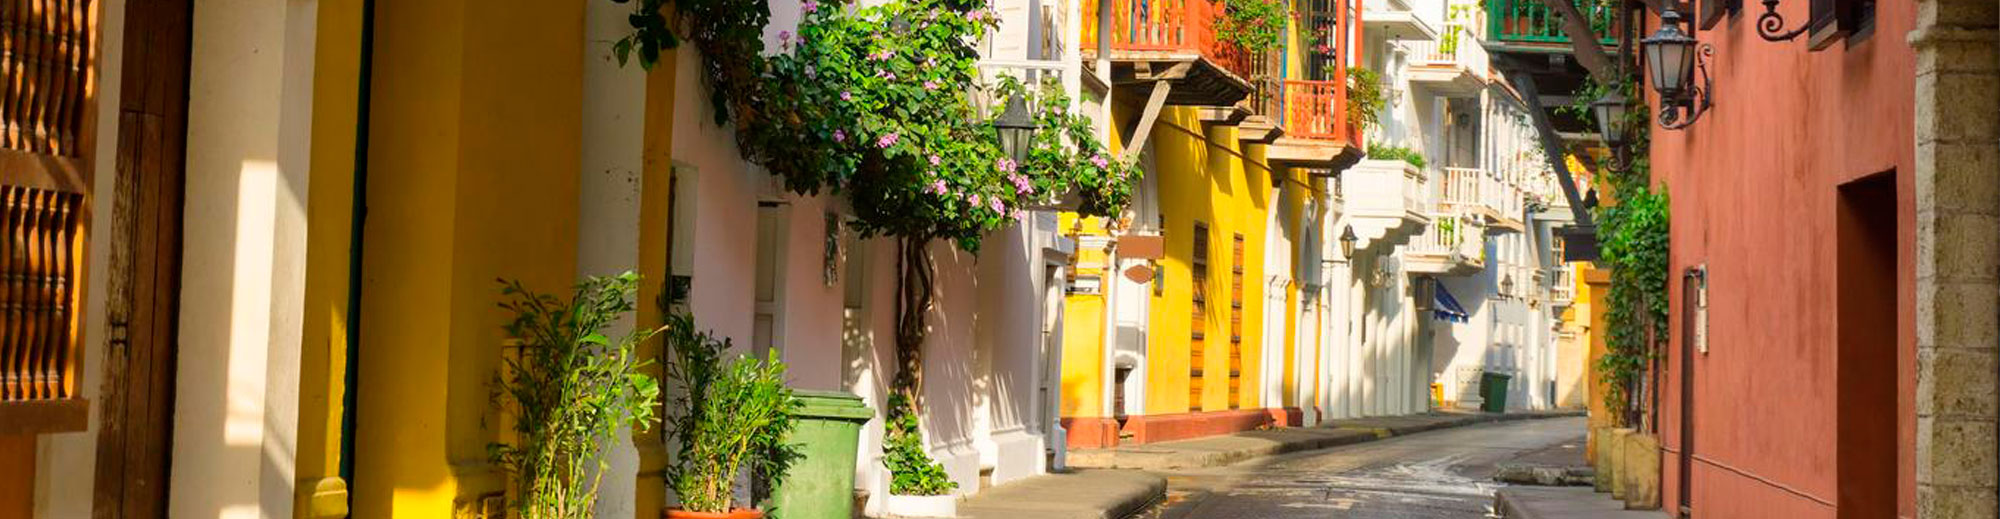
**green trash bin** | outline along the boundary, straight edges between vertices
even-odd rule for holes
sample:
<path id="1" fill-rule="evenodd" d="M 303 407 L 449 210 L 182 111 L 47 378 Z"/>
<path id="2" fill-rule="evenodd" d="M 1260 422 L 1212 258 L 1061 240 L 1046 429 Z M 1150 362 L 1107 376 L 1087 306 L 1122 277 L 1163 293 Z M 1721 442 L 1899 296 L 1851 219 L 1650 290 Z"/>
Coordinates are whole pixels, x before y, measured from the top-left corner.
<path id="1" fill-rule="evenodd" d="M 794 393 L 802 404 L 797 415 L 799 420 L 788 442 L 799 445 L 802 458 L 795 461 L 786 477 L 772 493 L 767 516 L 773 519 L 851 519 L 852 514 L 859 431 L 875 414 L 857 395 L 842 392 L 801 390 Z"/>
<path id="2" fill-rule="evenodd" d="M 1481 377 L 1480 392 L 1482 399 L 1481 410 L 1485 412 L 1502 413 L 1506 410 L 1506 402 L 1511 375 L 1491 372 L 1484 372 Z"/>

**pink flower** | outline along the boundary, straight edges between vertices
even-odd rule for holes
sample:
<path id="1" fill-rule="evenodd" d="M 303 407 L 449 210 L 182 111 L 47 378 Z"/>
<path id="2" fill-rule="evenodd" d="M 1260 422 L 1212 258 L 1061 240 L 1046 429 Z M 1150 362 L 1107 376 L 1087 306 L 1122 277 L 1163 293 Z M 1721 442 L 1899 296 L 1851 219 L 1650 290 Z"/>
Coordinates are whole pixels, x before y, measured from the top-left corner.
<path id="1" fill-rule="evenodd" d="M 970 195 L 969 200 L 970 204 L 974 207 L 982 206 L 982 197 L 977 193 Z"/>
<path id="2" fill-rule="evenodd" d="M 1005 208 L 1004 207 L 1001 199 L 996 196 L 988 199 L 988 208 L 997 213 L 1004 213 Z"/>
<path id="3" fill-rule="evenodd" d="M 846 135 L 844 130 L 836 129 L 833 134 L 833 138 L 837 143 L 842 142 L 846 139 Z"/>
<path id="4" fill-rule="evenodd" d="M 847 91 L 843 91 L 840 95 L 841 100 L 846 101 L 851 101 L 852 99 L 851 92 Z"/>
<path id="5" fill-rule="evenodd" d="M 985 14 L 983 10 L 976 10 L 968 13 L 968 19 L 975 21 L 979 21 L 983 18 Z"/>
<path id="6" fill-rule="evenodd" d="M 936 82 L 932 80 L 927 80 L 923 83 L 923 87 L 927 90 L 935 90 L 939 87 Z"/>
<path id="7" fill-rule="evenodd" d="M 1094 154 L 1089 161 L 1098 168 L 1104 168 L 1108 166 L 1108 160 L 1100 155 L 1096 155 Z"/>
<path id="8" fill-rule="evenodd" d="M 1013 173 L 1017 168 L 1017 163 L 1009 158 L 1001 158 L 996 161 L 996 169 L 1002 172 Z"/>
<path id="9" fill-rule="evenodd" d="M 877 144 L 879 148 L 886 148 L 891 146 L 898 142 L 899 138 L 897 134 L 892 132 L 884 135 L 878 138 Z"/>
<path id="10" fill-rule="evenodd" d="M 815 12 L 818 6 L 817 2 L 811 0 L 807 0 L 802 5 L 802 11 L 809 14 Z"/>
<path id="11" fill-rule="evenodd" d="M 927 187 L 926 191 L 938 195 L 943 195 L 946 191 L 946 184 L 944 180 L 940 179 L 934 179 Z"/>
<path id="12" fill-rule="evenodd" d="M 941 161 L 941 157 L 937 155 L 933 154 L 928 157 L 929 163 L 934 166 L 940 165 Z"/>
<path id="13" fill-rule="evenodd" d="M 792 37 L 792 33 L 789 31 L 781 31 L 779 34 L 780 41 L 788 44 Z"/>
<path id="14" fill-rule="evenodd" d="M 897 77 L 894 73 L 885 70 L 880 73 L 882 77 L 888 80 L 894 81 Z"/>
<path id="15" fill-rule="evenodd" d="M 1033 191 L 1033 186 L 1031 181 L 1025 176 L 1013 173 L 1009 173 L 1008 178 L 1014 185 L 1018 194 L 1027 195 Z"/>

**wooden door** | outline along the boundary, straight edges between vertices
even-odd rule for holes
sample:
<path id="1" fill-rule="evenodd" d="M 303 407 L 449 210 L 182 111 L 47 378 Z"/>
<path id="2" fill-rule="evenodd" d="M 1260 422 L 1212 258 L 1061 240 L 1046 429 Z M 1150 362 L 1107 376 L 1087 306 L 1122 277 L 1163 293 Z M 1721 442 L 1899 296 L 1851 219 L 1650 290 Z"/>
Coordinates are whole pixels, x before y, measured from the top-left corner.
<path id="1" fill-rule="evenodd" d="M 131 0 L 127 5 L 123 80 L 119 111 L 112 235 L 105 241 L 112 246 L 106 306 L 108 328 L 102 393 L 102 425 L 98 438 L 94 514 L 97 518 L 148 518 L 165 516 L 177 345 L 177 310 L 181 249 L 181 215 L 184 173 L 191 0 Z"/>

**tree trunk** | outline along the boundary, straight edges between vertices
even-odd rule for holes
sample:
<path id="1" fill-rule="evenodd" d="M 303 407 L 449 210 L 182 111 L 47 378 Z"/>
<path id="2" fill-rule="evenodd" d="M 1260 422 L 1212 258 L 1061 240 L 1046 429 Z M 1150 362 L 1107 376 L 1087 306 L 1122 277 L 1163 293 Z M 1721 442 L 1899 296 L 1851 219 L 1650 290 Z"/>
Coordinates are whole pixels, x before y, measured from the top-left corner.
<path id="1" fill-rule="evenodd" d="M 898 371 L 892 382 L 892 391 L 905 397 L 911 411 L 920 408 L 919 399 L 922 381 L 922 348 L 927 335 L 926 317 L 933 301 L 934 265 L 927 251 L 928 238 L 906 237 L 899 240 L 898 280 L 896 314 L 897 328 L 895 337 Z"/>

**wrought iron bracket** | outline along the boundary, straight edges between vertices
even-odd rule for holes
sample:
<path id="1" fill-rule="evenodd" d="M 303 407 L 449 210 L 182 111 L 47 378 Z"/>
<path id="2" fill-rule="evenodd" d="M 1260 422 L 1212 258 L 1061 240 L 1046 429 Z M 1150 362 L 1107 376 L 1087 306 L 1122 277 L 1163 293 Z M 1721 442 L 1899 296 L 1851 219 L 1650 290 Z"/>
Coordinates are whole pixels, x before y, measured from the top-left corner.
<path id="1" fill-rule="evenodd" d="M 1777 10 L 1779 0 L 1762 0 L 1766 11 L 1759 16 L 1757 22 L 1757 32 L 1765 41 L 1778 42 L 1789 41 L 1803 34 L 1810 28 L 1811 24 L 1806 24 L 1789 31 L 1785 30 L 1786 20 Z"/>
<path id="2" fill-rule="evenodd" d="M 1707 64 L 1714 51 L 1712 44 L 1702 43 L 1698 48 L 1696 56 L 1697 71 L 1701 80 L 1701 85 L 1689 87 L 1675 99 L 1663 100 L 1658 119 L 1662 128 L 1670 130 L 1680 130 L 1692 125 L 1712 106 L 1712 79 L 1707 70 Z"/>

